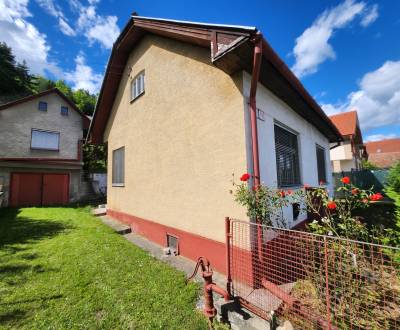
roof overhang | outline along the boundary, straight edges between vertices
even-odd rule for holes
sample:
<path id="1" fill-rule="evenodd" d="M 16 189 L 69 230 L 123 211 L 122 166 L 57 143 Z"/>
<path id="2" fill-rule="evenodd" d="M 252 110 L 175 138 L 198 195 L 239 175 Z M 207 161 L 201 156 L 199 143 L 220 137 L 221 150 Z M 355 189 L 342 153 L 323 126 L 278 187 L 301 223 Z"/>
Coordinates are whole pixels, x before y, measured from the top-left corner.
<path id="1" fill-rule="evenodd" d="M 213 64 L 230 75 L 241 70 L 251 73 L 252 67 L 254 45 L 253 40 L 259 33 L 255 27 L 237 26 L 178 21 L 136 16 L 132 16 L 114 44 L 108 63 L 95 111 L 90 127 L 88 137 L 93 143 L 103 143 L 103 135 L 129 54 L 144 35 L 149 33 L 177 40 L 210 49 L 210 59 Z M 335 126 L 286 65 L 273 50 L 266 40 L 262 38 L 263 44 L 263 57 L 260 75 L 260 82 L 273 93 L 287 104 L 302 117 L 314 125 L 331 142 L 341 141 L 342 137 Z"/>

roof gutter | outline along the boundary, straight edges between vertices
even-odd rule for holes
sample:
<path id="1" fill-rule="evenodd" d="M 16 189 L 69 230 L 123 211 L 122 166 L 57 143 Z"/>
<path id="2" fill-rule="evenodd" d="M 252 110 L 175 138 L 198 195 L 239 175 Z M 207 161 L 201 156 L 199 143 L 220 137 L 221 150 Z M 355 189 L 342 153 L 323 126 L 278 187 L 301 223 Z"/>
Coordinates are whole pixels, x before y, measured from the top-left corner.
<path id="1" fill-rule="evenodd" d="M 251 83 L 250 90 L 249 109 L 250 113 L 251 131 L 252 152 L 253 166 L 253 187 L 256 187 L 260 185 L 260 177 L 259 156 L 258 137 L 257 118 L 256 95 L 260 72 L 262 57 L 262 35 L 258 32 L 251 40 L 254 44 L 254 50 L 253 63 Z"/>

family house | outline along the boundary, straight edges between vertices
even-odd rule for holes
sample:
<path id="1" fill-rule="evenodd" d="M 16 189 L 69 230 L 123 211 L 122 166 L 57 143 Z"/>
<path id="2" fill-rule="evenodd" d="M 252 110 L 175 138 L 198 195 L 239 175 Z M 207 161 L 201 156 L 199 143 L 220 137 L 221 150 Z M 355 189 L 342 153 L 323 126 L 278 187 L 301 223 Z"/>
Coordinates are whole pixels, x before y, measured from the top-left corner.
<path id="1" fill-rule="evenodd" d="M 366 150 L 364 145 L 357 113 L 356 111 L 350 111 L 330 116 L 331 121 L 335 124 L 342 136 L 343 141 L 338 144 L 332 145 L 330 152 L 330 157 L 331 159 L 333 172 L 337 172 L 359 170 L 362 168 L 362 160 L 367 158 Z"/>
<path id="2" fill-rule="evenodd" d="M 215 268 L 221 271 L 225 269 L 225 251 L 224 216 L 246 219 L 246 211 L 235 203 L 231 192 L 233 175 L 236 182 L 243 172 L 253 173 L 256 182 L 261 181 L 271 186 L 295 189 L 305 184 L 316 185 L 321 181 L 331 183 L 329 151 L 329 144 L 341 139 L 337 129 L 293 74 L 254 27 L 208 24 L 132 16 L 130 20 L 114 44 L 90 129 L 89 137 L 93 143 L 107 142 L 108 146 L 108 179 L 107 214 L 129 224 L 134 231 L 164 246 L 170 245 L 178 249 L 181 254 L 193 259 L 201 255 L 209 257 Z M 298 207 L 289 207 L 283 211 L 289 226 L 294 226 L 305 219 L 306 214 L 298 214 Z"/>
<path id="3" fill-rule="evenodd" d="M 85 131 L 87 132 L 89 125 L 89 121 L 63 93 L 55 88 L 14 101 L 0 106 L 0 189 L 3 193 L 2 206 L 37 206 L 59 204 L 64 204 L 79 199 L 79 195 L 82 165 L 81 148 Z"/>
<path id="4" fill-rule="evenodd" d="M 394 139 L 388 139 L 377 141 L 372 141 L 365 144 L 368 155 L 368 160 L 373 164 L 381 168 L 389 168 L 395 164 L 400 161 L 400 138 L 396 138 Z"/>

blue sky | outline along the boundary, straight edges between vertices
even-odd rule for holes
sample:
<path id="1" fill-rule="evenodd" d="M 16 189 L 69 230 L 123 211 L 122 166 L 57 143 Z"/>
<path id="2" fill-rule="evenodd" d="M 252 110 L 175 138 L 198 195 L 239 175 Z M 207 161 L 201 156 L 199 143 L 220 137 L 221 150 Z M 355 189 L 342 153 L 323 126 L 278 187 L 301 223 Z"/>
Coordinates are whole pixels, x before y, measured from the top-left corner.
<path id="1" fill-rule="evenodd" d="M 93 92 L 98 91 L 113 42 L 133 11 L 145 16 L 197 21 L 256 26 L 282 58 L 300 78 L 304 85 L 328 114 L 357 109 L 365 138 L 370 140 L 400 136 L 400 0 L 371 1 L 367 0 L 313 1 L 276 0 L 272 1 L 223 1 L 143 0 L 129 1 L 107 0 L 0 0 L 0 40 L 9 43 L 19 60 L 25 59 L 32 72 L 41 74 L 54 79 L 64 79 L 74 88 L 85 88 Z"/>

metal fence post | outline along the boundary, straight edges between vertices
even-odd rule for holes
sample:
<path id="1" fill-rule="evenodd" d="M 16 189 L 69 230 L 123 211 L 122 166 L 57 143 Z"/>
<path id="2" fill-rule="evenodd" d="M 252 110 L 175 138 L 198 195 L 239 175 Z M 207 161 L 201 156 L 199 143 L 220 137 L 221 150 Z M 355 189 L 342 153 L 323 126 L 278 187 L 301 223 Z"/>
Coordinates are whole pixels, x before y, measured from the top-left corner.
<path id="1" fill-rule="evenodd" d="M 325 272 L 326 300 L 326 310 L 327 314 L 328 330 L 332 330 L 331 319 L 331 313 L 330 302 L 329 283 L 328 263 L 328 246 L 326 237 L 324 235 L 324 256 L 325 268 Z"/>
<path id="2" fill-rule="evenodd" d="M 231 281 L 232 283 L 231 274 L 231 267 L 230 263 L 231 259 L 231 246 L 230 246 L 232 234 L 231 233 L 231 222 L 229 217 L 225 217 L 225 224 L 226 244 L 226 262 L 227 282 L 226 287 L 230 297 L 231 295 L 232 297 L 231 290 Z"/>

